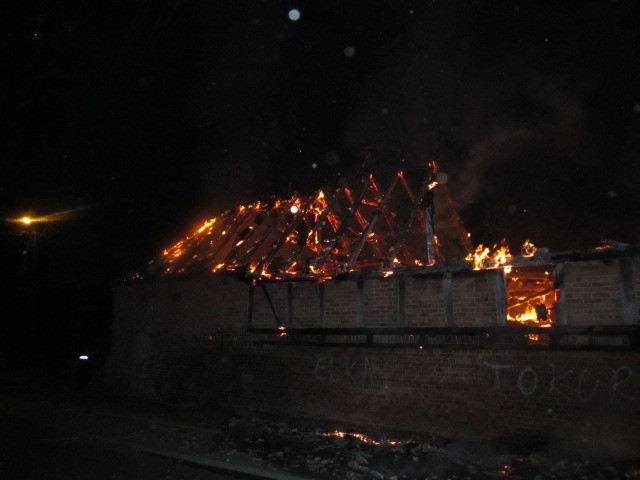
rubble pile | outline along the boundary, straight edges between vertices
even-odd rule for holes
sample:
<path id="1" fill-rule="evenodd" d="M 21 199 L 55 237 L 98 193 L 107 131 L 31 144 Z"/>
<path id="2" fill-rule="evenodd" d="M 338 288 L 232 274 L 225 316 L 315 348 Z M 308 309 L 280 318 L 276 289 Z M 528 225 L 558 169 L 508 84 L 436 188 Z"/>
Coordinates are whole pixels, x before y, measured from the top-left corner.
<path id="1" fill-rule="evenodd" d="M 309 478 L 351 480 L 464 480 L 500 478 L 551 480 L 560 479 L 590 479 L 601 480 L 640 479 L 640 470 L 637 465 L 604 465 L 584 457 L 570 459 L 540 452 L 513 454 L 489 445 L 485 442 L 449 442 L 442 439 L 417 439 L 395 440 L 369 437 L 361 434 L 308 428 L 254 417 L 231 417 L 219 434 L 208 437 L 210 453 L 230 457 L 239 453 L 248 455 L 257 462 Z"/>

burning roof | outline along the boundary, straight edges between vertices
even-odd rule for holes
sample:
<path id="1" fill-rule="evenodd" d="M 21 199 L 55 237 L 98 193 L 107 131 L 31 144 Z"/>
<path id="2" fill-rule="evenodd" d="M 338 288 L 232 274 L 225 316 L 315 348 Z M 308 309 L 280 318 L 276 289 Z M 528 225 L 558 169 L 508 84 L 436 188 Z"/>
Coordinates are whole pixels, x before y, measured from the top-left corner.
<path id="1" fill-rule="evenodd" d="M 234 272 L 255 284 L 279 280 L 288 281 L 309 280 L 322 281 L 353 272 L 369 272 L 386 277 L 398 270 L 419 275 L 424 271 L 444 273 L 455 271 L 496 269 L 503 272 L 505 287 L 506 320 L 512 323 L 549 327 L 555 322 L 556 307 L 560 293 L 553 276 L 553 259 L 596 254 L 600 256 L 632 252 L 629 245 L 612 242 L 589 252 L 567 252 L 550 255 L 547 249 L 538 249 L 529 240 L 525 241 L 518 256 L 512 256 L 506 244 L 474 248 L 453 203 L 445 182 L 440 182 L 436 163 L 432 163 L 427 177 L 412 185 L 403 172 L 398 172 L 383 185 L 371 175 L 351 185 L 344 185 L 327 194 L 320 190 L 309 196 L 295 195 L 289 198 L 238 206 L 206 221 L 192 233 L 163 251 L 162 255 L 152 262 L 154 274 L 167 277 L 228 272 Z M 139 273 L 133 279 L 143 278 Z"/>
<path id="2" fill-rule="evenodd" d="M 398 171 L 384 187 L 372 174 L 351 186 L 342 186 L 328 195 L 321 191 L 309 196 L 299 196 L 238 206 L 206 221 L 195 231 L 165 250 L 154 262 L 160 275 L 167 276 L 232 271 L 244 273 L 249 277 L 272 279 L 324 279 L 352 271 L 375 269 L 389 272 L 398 267 L 422 267 L 446 260 L 465 258 L 473 249 L 470 239 L 456 211 L 446 185 L 437 182 L 437 166 L 432 162 L 428 176 L 416 186 L 412 186 L 403 173 Z"/>

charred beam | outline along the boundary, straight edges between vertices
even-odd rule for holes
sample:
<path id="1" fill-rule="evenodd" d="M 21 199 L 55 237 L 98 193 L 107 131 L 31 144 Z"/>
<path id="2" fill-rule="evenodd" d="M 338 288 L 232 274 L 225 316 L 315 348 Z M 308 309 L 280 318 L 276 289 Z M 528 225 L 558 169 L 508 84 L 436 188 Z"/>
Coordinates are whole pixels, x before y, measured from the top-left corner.
<path id="1" fill-rule="evenodd" d="M 230 242 L 234 240 L 236 233 L 243 222 L 245 217 L 248 213 L 249 209 L 245 207 L 241 207 L 238 211 L 234 212 L 230 215 L 231 221 L 226 223 L 224 228 L 221 232 L 216 243 L 212 247 L 213 250 L 209 258 L 213 264 L 223 263 L 224 259 L 218 258 L 221 253 Z"/>
<path id="2" fill-rule="evenodd" d="M 554 288 L 560 290 L 560 297 L 556 306 L 556 325 L 560 326 L 564 326 L 568 323 L 567 319 L 566 302 L 564 287 L 564 263 L 559 263 L 554 266 L 553 274 L 554 278 Z"/>
<path id="3" fill-rule="evenodd" d="M 357 281 L 357 308 L 356 325 L 360 327 L 365 325 L 364 304 L 364 279 L 360 277 Z"/>
<path id="4" fill-rule="evenodd" d="M 275 320 L 276 320 L 276 323 L 280 326 L 284 326 L 283 322 L 282 322 L 280 317 L 278 314 L 272 299 L 269 293 L 267 288 L 266 283 L 261 283 L 261 287 L 264 293 Z"/>
<path id="5" fill-rule="evenodd" d="M 399 250 L 403 244 L 406 236 L 419 210 L 426 192 L 428 189 L 428 182 L 425 178 L 420 194 L 416 197 L 411 190 L 403 176 L 400 176 L 401 180 L 404 187 L 413 203 L 407 219 L 401 227 L 396 238 L 396 242 L 388 253 L 386 260 L 387 266 L 391 266 L 398 253 Z"/>
<path id="6" fill-rule="evenodd" d="M 327 204 L 327 207 L 321 212 L 309 233 L 309 236 L 313 237 L 324 225 L 329 214 L 333 209 L 337 201 L 337 197 L 340 192 L 343 192 L 346 187 L 342 187 L 333 195 Z M 305 249 L 306 245 L 297 245 L 292 253 L 283 266 L 283 271 L 286 271 L 290 269 L 293 263 L 303 250 Z"/>
<path id="7" fill-rule="evenodd" d="M 253 316 L 253 312 L 254 290 L 254 285 L 249 285 L 248 299 L 247 308 L 247 312 L 248 328 L 250 329 L 252 328 Z"/>
<path id="8" fill-rule="evenodd" d="M 435 243 L 434 209 L 434 196 L 433 189 L 427 186 L 427 191 L 425 197 L 425 230 L 427 250 L 426 254 L 427 256 L 427 265 L 432 265 L 436 262 Z"/>
<path id="9" fill-rule="evenodd" d="M 393 215 L 388 212 L 388 206 L 385 204 L 382 209 L 381 213 L 388 227 L 391 232 L 395 232 L 398 228 L 397 222 L 393 219 Z M 403 171 L 399 171 L 397 174 L 397 178 L 403 177 Z"/>
<path id="10" fill-rule="evenodd" d="M 290 234 L 294 231 L 302 220 L 304 216 L 301 212 L 298 212 L 287 228 L 282 232 L 274 246 L 270 250 L 268 254 L 264 257 L 257 268 L 257 271 L 260 272 L 265 269 L 268 269 L 271 263 L 274 259 L 279 251 L 285 243 Z M 289 210 L 293 203 L 289 203 L 286 210 Z M 283 215 L 287 215 L 285 211 Z M 304 207 L 300 210 L 303 211 Z"/>
<path id="11" fill-rule="evenodd" d="M 554 292 L 555 288 L 548 288 L 541 291 L 537 290 L 523 299 L 515 302 L 509 302 L 509 309 L 515 308 L 526 304 L 535 299 Z"/>
<path id="12" fill-rule="evenodd" d="M 320 326 L 324 326 L 326 322 L 325 307 L 325 283 L 319 283 L 318 286 L 319 308 Z"/>
<path id="13" fill-rule="evenodd" d="M 351 210 L 338 229 L 333 240 L 329 246 L 318 260 L 314 266 L 318 270 L 322 269 L 328 258 L 328 257 L 333 251 L 351 222 L 354 218 L 363 200 L 374 179 L 370 176 L 358 197 L 355 201 L 351 208 Z"/>
<path id="14" fill-rule="evenodd" d="M 445 311 L 445 320 L 448 326 L 452 326 L 455 324 L 454 309 L 453 287 L 452 278 L 452 274 L 448 272 L 443 275 L 443 292 Z"/>
<path id="15" fill-rule="evenodd" d="M 487 327 L 392 327 L 370 328 L 363 327 L 345 328 L 315 328 L 287 329 L 288 336 L 282 339 L 280 329 L 257 328 L 249 329 L 248 333 L 273 335 L 273 340 L 259 341 L 255 343 L 287 345 L 318 345 L 338 347 L 353 346 L 384 348 L 423 348 L 447 346 L 466 348 L 473 347 L 496 350 L 547 350 L 551 349 L 566 350 L 633 351 L 637 350 L 640 325 L 584 326 L 548 328 L 533 326 L 510 325 Z M 575 345 L 566 340 L 575 335 L 594 337 L 624 337 L 630 341 L 617 344 L 590 343 Z M 530 343 L 527 336 L 532 334 L 556 338 L 548 343 Z M 412 337 L 407 341 L 388 341 L 383 337 Z M 348 339 L 341 341 L 337 339 L 342 336 L 347 337 L 360 337 L 359 341 L 355 342 Z"/>
<path id="16" fill-rule="evenodd" d="M 619 261 L 620 277 L 622 284 L 623 316 L 624 323 L 629 324 L 636 324 L 639 322 L 638 317 L 638 305 L 635 285 L 632 259 L 628 258 L 620 258 Z"/>
<path id="17" fill-rule="evenodd" d="M 255 228 L 254 226 L 257 216 L 261 214 L 258 209 L 252 209 L 240 226 L 237 228 L 238 234 L 235 238 L 236 242 L 224 260 L 225 265 L 234 265 L 232 264 L 242 265 L 242 263 L 237 262 L 240 252 L 245 249 L 250 242 L 250 239 L 255 235 Z"/>
<path id="18" fill-rule="evenodd" d="M 402 275 L 397 279 L 398 293 L 398 324 L 401 326 L 407 326 L 406 311 L 406 278 Z"/>
<path id="19" fill-rule="evenodd" d="M 270 237 L 272 232 L 276 229 L 277 225 L 283 221 L 286 214 L 286 209 L 280 209 L 277 215 L 277 219 L 274 221 L 272 220 L 270 225 L 268 226 L 262 234 L 245 253 L 238 261 L 239 264 L 244 265 L 249 264 L 249 259 L 266 240 Z M 274 206 L 273 208 L 264 214 L 269 216 L 277 209 Z"/>
<path id="20" fill-rule="evenodd" d="M 499 269 L 495 270 L 494 283 L 496 307 L 496 321 L 497 325 L 504 326 L 506 325 L 507 306 L 505 277 L 504 276 L 503 270 Z"/>
<path id="21" fill-rule="evenodd" d="M 536 326 L 514 325 L 501 326 L 451 327 L 447 326 L 435 327 L 358 327 L 336 328 L 293 328 L 286 330 L 290 336 L 301 335 L 343 335 L 347 336 L 362 335 L 482 335 L 488 334 L 492 335 L 531 334 L 537 333 L 544 334 L 549 334 L 549 328 Z M 579 335 L 590 334 L 596 336 L 634 335 L 636 332 L 640 332 L 640 325 L 580 325 L 559 327 L 558 332 L 563 335 Z M 279 335 L 281 331 L 276 328 L 252 328 L 248 333 L 269 334 Z"/>
<path id="22" fill-rule="evenodd" d="M 287 300 L 286 321 L 287 325 L 292 325 L 293 321 L 293 284 L 289 283 L 287 286 Z"/>
<path id="23" fill-rule="evenodd" d="M 375 211 L 368 224 L 362 233 L 354 250 L 352 251 L 349 259 L 343 267 L 343 271 L 348 271 L 355 263 L 377 220 L 384 207 L 397 184 L 399 178 L 397 174 L 396 176 L 378 204 Z"/>

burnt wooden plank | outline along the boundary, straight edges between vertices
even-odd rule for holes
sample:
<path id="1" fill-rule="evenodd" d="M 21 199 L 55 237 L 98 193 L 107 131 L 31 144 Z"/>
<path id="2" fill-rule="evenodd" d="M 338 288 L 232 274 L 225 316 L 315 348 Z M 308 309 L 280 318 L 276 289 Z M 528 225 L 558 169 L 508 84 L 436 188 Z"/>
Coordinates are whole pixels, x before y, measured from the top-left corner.
<path id="1" fill-rule="evenodd" d="M 360 277 L 357 281 L 357 306 L 356 325 L 360 327 L 365 326 L 364 303 L 364 279 Z"/>
<path id="2" fill-rule="evenodd" d="M 248 326 L 249 330 L 252 329 L 253 311 L 254 289 L 254 285 L 249 285 L 247 308 L 247 316 Z"/>
<path id="3" fill-rule="evenodd" d="M 506 287 L 504 272 L 502 269 L 495 270 L 494 282 L 494 286 L 496 310 L 496 323 L 501 326 L 505 326 L 507 323 L 507 310 Z"/>
<path id="4" fill-rule="evenodd" d="M 559 263 L 554 266 L 553 272 L 554 280 L 554 287 L 560 290 L 560 297 L 556 307 L 556 325 L 561 326 L 566 326 L 568 322 L 567 319 L 566 303 L 564 288 L 564 263 Z"/>
<path id="5" fill-rule="evenodd" d="M 407 326 L 406 313 L 406 280 L 404 276 L 400 276 L 397 280 L 398 284 L 398 324 L 401 326 Z"/>
<path id="6" fill-rule="evenodd" d="M 443 277 L 443 292 L 445 307 L 445 320 L 448 326 L 455 326 L 454 307 L 453 290 L 452 273 L 445 273 Z"/>
<path id="7" fill-rule="evenodd" d="M 638 324 L 638 306 L 633 269 L 633 263 L 631 258 L 620 258 L 619 261 L 620 276 L 622 284 L 623 316 L 624 323 L 629 324 Z"/>
<path id="8" fill-rule="evenodd" d="M 361 234 L 357 244 L 351 253 L 349 259 L 345 265 L 343 265 L 342 270 L 347 271 L 351 268 L 356 261 L 376 222 L 384 207 L 391 195 L 397 183 L 399 177 L 397 174 L 382 198 L 379 202 L 373 215 L 368 224 Z"/>
<path id="9" fill-rule="evenodd" d="M 319 283 L 318 286 L 319 310 L 320 324 L 323 328 L 326 322 L 325 315 L 326 317 L 325 310 L 325 283 Z"/>

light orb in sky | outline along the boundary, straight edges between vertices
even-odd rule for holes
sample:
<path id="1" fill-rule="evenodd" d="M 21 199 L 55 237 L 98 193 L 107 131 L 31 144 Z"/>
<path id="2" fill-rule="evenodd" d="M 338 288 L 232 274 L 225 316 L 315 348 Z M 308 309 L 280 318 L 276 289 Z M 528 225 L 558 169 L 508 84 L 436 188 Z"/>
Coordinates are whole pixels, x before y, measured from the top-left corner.
<path id="1" fill-rule="evenodd" d="M 29 217 L 27 216 L 25 216 L 20 219 L 20 222 L 26 225 L 30 225 L 31 224 L 33 220 Z"/>
<path id="2" fill-rule="evenodd" d="M 442 185 L 447 184 L 448 180 L 448 176 L 447 174 L 443 172 L 439 172 L 436 177 L 436 181 L 440 184 Z"/>
<path id="3" fill-rule="evenodd" d="M 353 57 L 355 54 L 355 48 L 351 46 L 347 46 L 344 50 L 344 55 L 347 57 Z"/>
<path id="4" fill-rule="evenodd" d="M 291 205 L 290 212 L 293 214 L 297 214 L 299 212 L 299 208 L 297 206 L 293 205 L 292 207 Z"/>
<path id="5" fill-rule="evenodd" d="M 299 10 L 294 8 L 295 9 L 291 9 L 288 13 L 288 18 L 292 21 L 296 21 L 300 19 L 301 14 Z"/>

